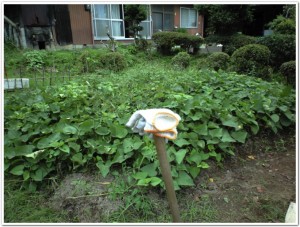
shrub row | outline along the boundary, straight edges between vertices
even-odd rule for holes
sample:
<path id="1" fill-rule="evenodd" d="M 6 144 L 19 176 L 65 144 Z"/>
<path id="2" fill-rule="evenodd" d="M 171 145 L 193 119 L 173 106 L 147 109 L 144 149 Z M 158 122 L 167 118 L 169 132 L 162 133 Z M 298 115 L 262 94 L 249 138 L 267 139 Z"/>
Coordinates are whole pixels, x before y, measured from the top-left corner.
<path id="1" fill-rule="evenodd" d="M 234 34 L 236 35 L 226 36 L 212 35 L 205 38 L 206 44 L 215 43 L 221 43 L 223 46 L 223 51 L 228 54 L 231 55 L 239 48 L 249 44 L 260 44 L 268 47 L 271 52 L 270 55 L 270 65 L 276 69 L 277 69 L 285 62 L 291 61 L 295 59 L 296 48 L 295 35 L 275 34 L 267 36 L 257 38 L 241 34 Z"/>
<path id="2" fill-rule="evenodd" d="M 170 54 L 171 52 L 171 48 L 174 46 L 178 45 L 185 49 L 188 49 L 192 47 L 197 49 L 203 41 L 203 38 L 202 38 L 198 36 L 190 35 L 185 33 L 179 32 L 158 32 L 154 34 L 153 34 L 152 38 L 155 43 L 157 44 L 157 50 L 163 54 Z"/>

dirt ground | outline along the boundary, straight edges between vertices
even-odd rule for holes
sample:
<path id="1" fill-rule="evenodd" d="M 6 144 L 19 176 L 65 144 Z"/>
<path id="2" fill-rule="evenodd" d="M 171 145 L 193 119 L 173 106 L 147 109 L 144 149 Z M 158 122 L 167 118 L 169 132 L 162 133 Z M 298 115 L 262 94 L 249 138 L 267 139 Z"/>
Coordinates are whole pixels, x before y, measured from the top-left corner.
<path id="1" fill-rule="evenodd" d="M 261 223 L 276 222 L 284 222 L 284 217 L 290 202 L 295 202 L 296 196 L 296 156 L 295 131 L 290 129 L 276 135 L 270 132 L 258 135 L 241 146 L 237 146 L 237 152 L 235 156 L 228 158 L 219 167 L 213 160 L 210 164 L 210 168 L 201 172 L 200 176 L 196 179 L 196 186 L 184 189 L 176 196 L 180 196 L 179 201 L 190 201 L 197 205 L 202 209 L 201 204 L 204 198 L 208 198 L 210 205 L 210 209 L 213 209 L 215 216 L 212 222 L 225 223 L 250 223 L 257 222 Z M 113 181 L 113 178 L 102 179 L 98 176 L 94 176 L 79 173 L 70 175 L 63 180 L 50 200 L 51 206 L 69 212 L 73 218 L 72 221 L 81 222 L 102 222 L 99 216 L 108 215 L 117 210 L 123 202 L 120 200 L 111 201 L 106 194 L 108 185 Z M 149 196 L 159 200 L 160 206 L 167 206 L 165 194 L 158 191 L 151 190 Z M 200 223 L 211 222 L 200 217 L 190 221 Z M 179 204 L 181 210 L 187 209 L 186 205 Z"/>
<path id="2" fill-rule="evenodd" d="M 226 223 L 231 222 L 261 222 L 265 223 L 270 222 L 284 222 L 284 218 L 290 202 L 295 202 L 296 196 L 296 153 L 294 132 L 287 131 L 280 135 L 272 135 L 272 133 L 257 136 L 247 142 L 242 146 L 237 147 L 238 152 L 236 156 L 226 160 L 223 164 L 223 168 L 215 167 L 210 168 L 202 176 L 197 179 L 198 184 L 196 189 L 193 194 L 195 198 L 203 196 L 205 194 L 209 194 L 214 207 L 218 210 L 218 222 Z M 202 183 L 207 181 L 207 185 Z"/>

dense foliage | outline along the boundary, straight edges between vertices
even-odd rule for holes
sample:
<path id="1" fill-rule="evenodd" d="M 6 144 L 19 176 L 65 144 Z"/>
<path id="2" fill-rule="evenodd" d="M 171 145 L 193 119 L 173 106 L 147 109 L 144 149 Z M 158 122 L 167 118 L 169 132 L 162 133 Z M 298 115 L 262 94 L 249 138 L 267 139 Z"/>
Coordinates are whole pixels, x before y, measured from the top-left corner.
<path id="1" fill-rule="evenodd" d="M 24 186 L 34 190 L 38 183 L 57 175 L 88 168 L 93 170 L 98 169 L 104 177 L 111 171 L 122 171 L 122 167 L 130 167 L 138 185 L 163 185 L 153 142 L 149 139 L 132 133 L 125 125 L 131 114 L 138 109 L 162 107 L 169 108 L 178 113 L 183 118 L 178 127 L 179 134 L 177 140 L 168 142 L 167 149 L 176 188 L 194 185 L 193 179 L 197 177 L 202 169 L 209 167 L 207 159 L 215 159 L 218 163 L 227 155 L 234 155 L 234 143 L 244 143 L 251 135 L 269 127 L 275 132 L 283 127 L 291 125 L 295 120 L 295 92 L 278 83 L 271 83 L 255 78 L 231 73 L 193 70 L 178 71 L 161 64 L 161 58 L 156 62 L 140 64 L 121 72 L 106 77 L 97 75 L 93 78 L 79 80 L 68 84 L 40 89 L 31 89 L 5 95 L 4 109 L 4 166 L 5 174 L 20 176 L 24 181 Z"/>
<path id="2" fill-rule="evenodd" d="M 188 51 L 190 47 L 198 49 L 201 43 L 203 43 L 203 38 L 199 37 L 200 36 L 190 35 L 185 33 L 179 32 L 158 32 L 153 34 L 152 39 L 155 42 L 157 46 L 158 51 L 159 51 L 163 54 L 170 54 L 171 52 L 171 48 L 177 45 L 181 46 L 184 49 Z"/>
<path id="3" fill-rule="evenodd" d="M 231 57 L 231 61 L 232 69 L 237 72 L 239 73 L 243 73 L 263 78 L 267 78 L 270 75 L 269 68 L 270 50 L 266 46 L 258 44 L 251 44 L 244 46 L 236 50 Z"/>
<path id="4" fill-rule="evenodd" d="M 209 5 L 195 5 L 195 8 L 199 10 L 200 14 L 202 14 L 208 18 L 208 27 L 206 32 L 209 34 L 220 34 L 224 35 L 228 34 L 232 34 L 243 30 L 241 29 L 253 20 L 253 5 L 241 5 L 235 4 L 237 5 L 221 4 L 211 4 Z"/>
<path id="5" fill-rule="evenodd" d="M 138 34 L 138 32 L 143 30 L 143 28 L 144 27 L 140 26 L 140 22 L 141 22 L 147 18 L 147 10 L 145 5 L 133 4 L 135 5 L 125 5 L 124 8 L 125 20 L 128 24 L 129 25 L 128 29 L 131 33 L 132 32 L 134 38 L 136 39 Z"/>
<path id="6" fill-rule="evenodd" d="M 289 35 L 296 34 L 296 9 L 295 5 L 287 5 L 283 7 L 283 14 L 278 15 L 275 19 L 268 24 L 273 31 L 277 34 L 284 34 Z"/>
<path id="7" fill-rule="evenodd" d="M 270 65 L 278 69 L 283 63 L 288 61 L 295 60 L 296 56 L 296 37 L 297 36 L 293 35 L 274 34 L 272 35 L 266 36 L 258 38 L 257 43 L 263 45 L 267 46 L 270 50 L 271 52 L 270 61 Z"/>

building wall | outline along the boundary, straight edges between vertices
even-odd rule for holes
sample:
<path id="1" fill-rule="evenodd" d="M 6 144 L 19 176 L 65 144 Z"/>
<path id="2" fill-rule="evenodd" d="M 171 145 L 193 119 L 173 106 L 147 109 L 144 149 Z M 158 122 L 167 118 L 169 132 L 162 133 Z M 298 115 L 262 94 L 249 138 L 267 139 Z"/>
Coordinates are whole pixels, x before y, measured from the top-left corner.
<path id="1" fill-rule="evenodd" d="M 197 28 L 187 28 L 188 33 L 192 35 L 196 35 L 194 34 L 198 33 L 202 36 L 203 36 L 204 24 L 204 17 L 202 15 L 198 15 L 198 19 Z M 174 21 L 174 26 L 178 26 L 176 27 L 180 28 L 180 7 L 183 7 L 179 5 L 177 5 L 175 6 Z M 184 5 L 185 8 L 193 8 L 193 6 L 188 6 Z"/>
<path id="2" fill-rule="evenodd" d="M 73 5 L 68 5 L 69 9 L 71 25 L 72 30 L 73 44 L 93 44 L 92 24 L 91 19 L 91 15 L 90 11 L 86 11 L 83 4 L 79 5 L 71 4 Z"/>

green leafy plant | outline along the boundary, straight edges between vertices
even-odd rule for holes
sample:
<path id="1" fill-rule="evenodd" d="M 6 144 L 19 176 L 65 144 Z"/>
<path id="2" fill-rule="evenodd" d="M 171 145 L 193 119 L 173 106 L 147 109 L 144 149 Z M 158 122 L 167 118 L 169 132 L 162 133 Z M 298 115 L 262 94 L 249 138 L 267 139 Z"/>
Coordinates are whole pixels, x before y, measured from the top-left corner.
<path id="1" fill-rule="evenodd" d="M 42 67 L 45 63 L 45 59 L 47 55 L 47 54 L 45 51 L 41 50 L 31 50 L 33 51 L 24 52 L 23 55 L 27 70 L 37 70 L 42 68 Z"/>

